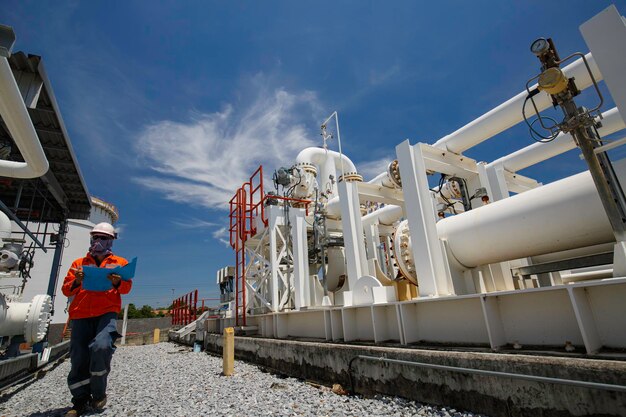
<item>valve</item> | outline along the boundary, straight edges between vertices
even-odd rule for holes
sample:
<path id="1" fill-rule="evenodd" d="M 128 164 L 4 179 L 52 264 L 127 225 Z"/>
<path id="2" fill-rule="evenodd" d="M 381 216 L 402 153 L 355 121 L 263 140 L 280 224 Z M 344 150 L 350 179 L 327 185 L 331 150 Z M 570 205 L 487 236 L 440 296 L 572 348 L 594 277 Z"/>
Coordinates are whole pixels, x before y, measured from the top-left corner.
<path id="1" fill-rule="evenodd" d="M 560 132 L 570 133 L 585 159 L 617 241 L 626 241 L 626 197 L 606 152 L 597 152 L 597 148 L 602 145 L 602 139 L 598 133 L 595 119 L 603 103 L 603 98 L 586 58 L 582 53 L 576 52 L 563 59 L 560 58 L 552 39 L 539 38 L 533 42 L 530 49 L 537 57 L 541 63 L 541 73 L 527 81 L 526 88 L 528 94 L 522 107 L 522 115 L 529 128 L 531 136 L 539 135 L 539 143 L 554 140 Z M 568 78 L 559 66 L 575 57 L 580 57 L 589 75 L 599 100 L 598 104 L 593 109 L 578 106 L 574 99 L 580 92 L 575 83 L 574 78 Z M 563 121 L 559 123 L 554 119 L 541 116 L 533 97 L 542 91 L 548 93 L 555 108 L 560 107 L 564 115 Z M 538 118 L 530 124 L 525 113 L 526 102 L 530 100 Z M 549 135 L 545 136 L 535 130 L 533 124 L 537 121 Z M 536 79 L 539 86 L 531 91 L 529 85 Z M 547 119 L 551 119 L 554 123 L 547 125 L 543 122 Z"/>

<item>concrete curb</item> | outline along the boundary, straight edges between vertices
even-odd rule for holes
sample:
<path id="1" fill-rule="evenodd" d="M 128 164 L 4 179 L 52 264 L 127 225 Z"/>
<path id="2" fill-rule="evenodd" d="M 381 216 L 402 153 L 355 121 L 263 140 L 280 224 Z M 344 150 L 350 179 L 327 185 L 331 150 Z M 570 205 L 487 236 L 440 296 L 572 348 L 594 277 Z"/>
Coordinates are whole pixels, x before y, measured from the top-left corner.
<path id="1" fill-rule="evenodd" d="M 496 416 L 528 417 L 555 416 L 623 416 L 626 409 L 626 394 L 615 392 L 481 375 L 472 375 L 396 364 L 355 361 L 351 368 L 354 392 L 366 395 L 379 394 L 396 395 L 425 403 L 450 406 Z M 243 337 L 235 337 L 235 358 L 258 364 L 291 376 L 330 385 L 338 382 L 349 389 L 351 383 L 348 368 L 350 361 L 359 354 L 411 361 L 453 366 L 594 382 L 626 386 L 626 363 L 617 361 L 521 355 L 396 348 Z M 204 338 L 205 350 L 218 354 L 222 354 L 222 335 L 206 334 Z"/>

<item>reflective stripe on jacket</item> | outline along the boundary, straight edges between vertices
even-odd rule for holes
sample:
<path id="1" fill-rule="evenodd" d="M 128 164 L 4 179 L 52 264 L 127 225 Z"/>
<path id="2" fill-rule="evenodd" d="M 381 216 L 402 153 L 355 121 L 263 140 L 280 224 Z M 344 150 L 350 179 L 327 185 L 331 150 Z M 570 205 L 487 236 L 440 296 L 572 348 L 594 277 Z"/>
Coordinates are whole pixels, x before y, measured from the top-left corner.
<path id="1" fill-rule="evenodd" d="M 118 313 L 121 309 L 121 294 L 126 294 L 130 292 L 132 285 L 132 280 L 126 281 L 122 280 L 118 288 L 113 288 L 106 291 L 91 291 L 83 289 L 82 284 L 77 287 L 72 289 L 75 278 L 75 272 L 84 266 L 90 266 L 97 267 L 96 261 L 89 253 L 85 257 L 77 259 L 73 262 L 64 280 L 62 291 L 65 296 L 69 297 L 74 296 L 69 308 L 69 315 L 70 319 L 76 319 L 94 317 L 110 312 Z M 121 257 L 111 254 L 102 260 L 99 268 L 112 268 L 116 266 L 124 266 L 128 264 L 127 260 Z"/>

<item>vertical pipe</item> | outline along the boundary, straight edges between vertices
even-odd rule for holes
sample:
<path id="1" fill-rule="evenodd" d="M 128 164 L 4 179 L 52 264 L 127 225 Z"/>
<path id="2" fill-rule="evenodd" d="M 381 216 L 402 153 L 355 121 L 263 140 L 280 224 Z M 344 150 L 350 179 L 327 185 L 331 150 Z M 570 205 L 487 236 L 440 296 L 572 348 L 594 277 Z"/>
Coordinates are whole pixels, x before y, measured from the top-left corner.
<path id="1" fill-rule="evenodd" d="M 197 320 L 197 308 L 198 294 L 198 290 L 196 289 L 194 293 L 194 321 Z"/>
<path id="2" fill-rule="evenodd" d="M 21 94 L 17 85 L 8 61 L 5 57 L 0 57 L 0 112 L 10 134 L 18 148 L 25 162 L 21 162 L 4 160 L 0 161 L 0 176 L 26 179 L 42 177 L 48 170 L 49 164 Z"/>
<path id="3" fill-rule="evenodd" d="M 56 288 L 58 280 L 59 272 L 61 265 L 61 260 L 63 253 L 64 246 L 64 242 L 67 230 L 67 222 L 64 220 L 62 220 L 59 225 L 58 241 L 56 242 L 52 265 L 49 279 L 49 283 L 47 293 L 52 299 L 52 305 L 53 307 L 52 314 L 54 314 L 54 307 L 56 292 Z"/>

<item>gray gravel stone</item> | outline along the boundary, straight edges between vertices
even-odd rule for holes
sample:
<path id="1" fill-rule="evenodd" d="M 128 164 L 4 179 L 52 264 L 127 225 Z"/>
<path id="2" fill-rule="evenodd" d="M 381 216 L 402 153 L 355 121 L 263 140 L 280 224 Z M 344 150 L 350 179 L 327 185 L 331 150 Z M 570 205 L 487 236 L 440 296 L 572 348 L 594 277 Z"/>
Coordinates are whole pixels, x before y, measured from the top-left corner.
<path id="1" fill-rule="evenodd" d="M 201 353 L 194 353 L 188 348 L 168 343 L 153 345 L 118 348 L 113 358 L 112 370 L 109 379 L 107 408 L 99 416 L 226 416 L 430 416 L 481 417 L 477 414 L 465 413 L 452 409 L 432 407 L 403 399 L 380 396 L 368 398 L 335 395 L 328 387 L 316 387 L 292 378 L 281 378 L 262 371 L 253 365 L 237 361 L 235 365 L 235 375 L 228 377 L 221 376 L 222 362 L 220 358 Z M 43 417 L 62 416 L 69 409 L 71 396 L 67 387 L 66 378 L 69 371 L 69 359 L 39 380 L 11 388 L 4 393 L 3 401 L 0 405 L 0 416 L 20 416 Z"/>

